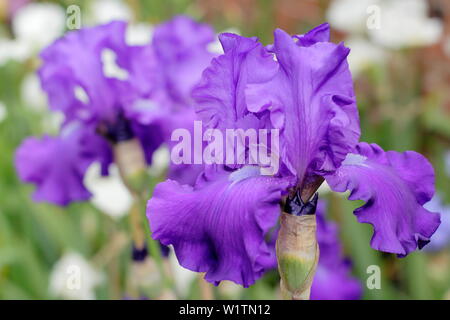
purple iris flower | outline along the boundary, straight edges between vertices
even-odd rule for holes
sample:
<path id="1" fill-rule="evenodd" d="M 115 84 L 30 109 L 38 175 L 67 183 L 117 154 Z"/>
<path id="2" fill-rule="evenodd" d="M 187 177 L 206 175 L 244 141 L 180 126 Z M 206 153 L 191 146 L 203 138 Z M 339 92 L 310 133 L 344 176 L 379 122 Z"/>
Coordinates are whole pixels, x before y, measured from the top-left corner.
<path id="1" fill-rule="evenodd" d="M 430 200 L 434 192 L 434 169 L 422 155 L 411 151 L 400 153 L 392 151 L 386 152 L 376 145 L 359 142 L 360 131 L 358 114 L 351 76 L 346 59 L 350 50 L 343 45 L 329 42 L 329 26 L 324 24 L 301 36 L 291 36 L 279 29 L 274 32 L 274 44 L 265 47 L 255 38 L 247 38 L 232 34 L 221 34 L 220 39 L 225 53 L 211 61 L 211 65 L 204 71 L 201 82 L 193 91 L 197 113 L 206 128 L 224 130 L 232 128 L 272 128 L 280 130 L 280 170 L 273 176 L 262 175 L 257 165 L 207 165 L 194 186 L 190 186 L 169 180 L 158 185 L 148 203 L 147 215 L 154 238 L 166 245 L 172 244 L 181 265 L 191 270 L 205 273 L 205 280 L 216 284 L 223 280 L 231 280 L 246 287 L 252 284 L 266 271 L 276 264 L 273 243 L 267 240 L 277 223 L 280 213 L 280 202 L 294 187 L 301 190 L 321 177 L 325 178 L 333 190 L 339 192 L 350 190 L 350 200 L 364 200 L 366 204 L 355 211 L 358 221 L 372 224 L 375 232 L 371 242 L 371 248 L 404 256 L 428 243 L 440 222 L 439 215 L 424 209 L 422 205 Z"/>
<path id="2" fill-rule="evenodd" d="M 180 119 L 193 119 L 195 113 L 191 104 L 190 91 L 200 79 L 201 73 L 213 56 L 208 50 L 208 43 L 214 40 L 213 30 L 207 25 L 197 23 L 186 17 L 179 16 L 156 27 L 152 44 L 137 46 L 127 45 L 125 34 L 127 26 L 125 22 L 116 22 L 71 32 L 53 43 L 41 53 L 42 65 L 39 72 L 42 88 L 46 91 L 51 109 L 64 113 L 65 120 L 57 137 L 27 138 L 17 150 L 15 162 L 19 176 L 23 181 L 35 184 L 37 188 L 33 198 L 37 201 L 45 201 L 60 205 L 66 205 L 74 201 L 87 200 L 91 195 L 83 184 L 83 177 L 90 164 L 95 161 L 100 161 L 103 169 L 101 174 L 108 175 L 108 165 L 113 161 L 113 145 L 134 138 L 138 139 L 144 152 L 147 164 L 151 165 L 152 153 L 163 143 L 169 142 L 170 134 L 174 127 L 189 126 Z M 194 183 L 196 175 L 192 174 L 178 178 L 177 173 L 171 171 L 170 176 L 185 183 Z"/>
<path id="3" fill-rule="evenodd" d="M 325 219 L 326 204 L 320 200 L 316 211 L 317 217 L 317 238 L 320 249 L 320 257 L 316 272 L 311 289 L 311 300 L 357 300 L 361 298 L 362 292 L 361 283 L 350 275 L 351 264 L 349 260 L 343 257 L 341 245 L 339 240 L 337 224 Z"/>

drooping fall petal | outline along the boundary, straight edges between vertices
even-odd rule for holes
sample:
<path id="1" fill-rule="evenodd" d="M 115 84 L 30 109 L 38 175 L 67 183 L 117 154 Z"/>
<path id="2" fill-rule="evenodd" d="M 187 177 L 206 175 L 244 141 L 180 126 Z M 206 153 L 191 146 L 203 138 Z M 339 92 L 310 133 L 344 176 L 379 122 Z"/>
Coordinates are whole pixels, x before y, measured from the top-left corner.
<path id="1" fill-rule="evenodd" d="M 349 200 L 362 200 L 367 203 L 354 212 L 359 222 L 371 224 L 375 230 L 371 242 L 372 248 L 386 252 L 395 253 L 400 256 L 405 256 L 418 247 L 420 249 L 427 244 L 440 223 L 440 216 L 425 209 L 423 205 L 431 199 L 434 193 L 434 171 L 430 163 L 421 155 L 412 151 L 407 151 L 403 153 L 392 151 L 385 152 L 382 148 L 375 144 L 360 143 L 346 158 L 341 167 L 332 175 L 327 176 L 326 179 L 332 190 L 339 192 L 350 190 Z"/>
<path id="2" fill-rule="evenodd" d="M 223 280 L 231 280 L 246 287 L 252 284 L 269 268 L 275 267 L 274 248 L 266 242 L 265 236 L 276 224 L 280 211 L 279 203 L 288 185 L 288 181 L 260 175 L 258 167 L 247 166 L 231 173 L 223 171 L 209 175 L 205 174 L 204 179 L 193 188 L 170 180 L 160 184 L 156 187 L 153 197 L 148 201 L 147 215 L 154 238 L 166 245 L 172 244 L 181 266 L 194 271 L 206 273 L 205 279 L 215 284 Z"/>
<path id="3" fill-rule="evenodd" d="M 85 172 L 91 163 L 95 161 L 103 162 L 103 173 L 112 159 L 109 148 L 106 143 L 92 132 L 71 127 L 73 128 L 68 128 L 58 137 L 45 136 L 40 139 L 34 137 L 26 139 L 18 149 L 16 153 L 15 162 L 19 177 L 26 182 L 36 184 L 36 190 L 34 194 L 34 200 L 39 201 L 44 201 L 59 205 L 66 205 L 74 201 L 81 201 L 89 199 L 91 195 L 84 185 L 83 180 Z"/>

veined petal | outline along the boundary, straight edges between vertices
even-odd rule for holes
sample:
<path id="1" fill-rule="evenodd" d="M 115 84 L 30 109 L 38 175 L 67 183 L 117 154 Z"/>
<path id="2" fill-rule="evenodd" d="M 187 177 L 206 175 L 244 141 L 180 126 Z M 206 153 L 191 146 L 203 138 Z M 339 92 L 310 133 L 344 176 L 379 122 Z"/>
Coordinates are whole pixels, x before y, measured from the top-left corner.
<path id="1" fill-rule="evenodd" d="M 326 176 L 326 180 L 332 189 L 338 192 L 351 191 L 349 200 L 362 200 L 367 203 L 354 212 L 359 222 L 371 224 L 374 228 L 374 234 L 371 241 L 372 248 L 386 252 L 395 253 L 401 256 L 405 256 L 418 247 L 421 248 L 429 242 L 431 237 L 440 224 L 440 216 L 425 209 L 423 205 L 431 199 L 434 193 L 434 170 L 428 161 L 421 155 L 412 151 L 402 153 L 391 151 L 386 152 L 376 144 L 359 143 L 352 153 L 348 154 L 341 167 L 332 175 Z"/>
<path id="2" fill-rule="evenodd" d="M 20 179 L 26 182 L 32 183 L 36 185 L 36 190 L 34 196 L 34 201 L 46 201 L 58 205 L 64 206 L 74 201 L 78 201 L 87 200 L 91 195 L 83 184 L 83 178 L 86 170 L 93 161 L 98 160 L 102 162 L 103 167 L 102 172 L 105 173 L 112 157 L 108 145 L 99 137 L 85 128 L 65 128 L 68 130 L 57 137 L 44 136 L 40 139 L 32 137 L 25 140 L 16 152 L 15 163 Z"/>
<path id="3" fill-rule="evenodd" d="M 245 117 L 249 112 L 246 104 L 245 95 L 245 90 L 250 83 L 256 83 L 267 81 L 276 74 L 278 67 L 271 54 L 258 42 L 256 38 L 247 38 L 237 35 L 229 33 L 225 33 L 220 35 L 219 39 L 224 49 L 224 54 L 212 60 L 211 64 L 203 73 L 201 83 L 193 90 L 193 95 L 197 103 L 196 107 L 196 111 L 207 127 L 214 128 L 225 128 L 229 129 L 238 127 L 237 122 Z"/>
<path id="4" fill-rule="evenodd" d="M 197 178 L 202 172 L 204 168 L 204 164 L 196 164 L 193 162 L 190 164 L 183 163 L 177 164 L 172 161 L 170 161 L 169 169 L 167 173 L 167 179 L 174 180 L 183 185 L 187 184 L 192 186 L 196 183 Z M 186 129 L 191 135 L 191 137 L 195 137 L 194 126 L 195 121 L 197 120 L 196 115 L 193 109 L 187 109 L 182 112 L 177 113 L 171 120 L 171 126 L 167 129 L 171 130 L 165 135 L 169 136 L 173 130 L 180 129 Z M 192 142 L 190 148 L 193 159 L 198 151 Z M 172 141 L 168 141 L 167 145 L 168 145 L 170 152 L 178 142 Z M 206 144 L 205 142 L 200 150 L 200 157 L 203 157 L 202 152 L 204 149 Z"/>
<path id="5" fill-rule="evenodd" d="M 275 259 L 273 247 L 267 244 L 265 236 L 276 224 L 280 211 L 280 200 L 288 186 L 288 181 L 271 177 L 259 175 L 259 168 L 249 166 L 233 172 L 217 172 L 211 175 L 203 174 L 203 180 L 194 188 L 169 180 L 157 186 L 153 196 L 148 202 L 147 215 L 154 238 L 166 245 L 172 244 L 180 264 L 187 269 L 206 273 L 205 280 L 217 284 L 223 280 L 231 280 L 246 287 L 252 284 L 269 268 L 273 267 Z"/>
<path id="6" fill-rule="evenodd" d="M 250 111 L 255 112 L 267 110 L 278 115 L 275 119 L 271 114 L 272 125 L 281 129 L 281 159 L 302 184 L 310 175 L 321 175 L 335 171 L 344 159 L 346 155 L 357 143 L 360 135 L 359 120 L 353 89 L 352 80 L 346 60 L 349 50 L 341 44 L 337 45 L 327 42 L 316 42 L 320 40 L 326 40 L 327 26 L 323 25 L 315 31 L 300 38 L 305 44 L 295 42 L 293 38 L 281 30 L 275 30 L 275 42 L 272 49 L 276 56 L 279 64 L 278 74 L 268 82 L 254 85 L 246 92 Z M 285 115 L 280 118 L 279 113 Z"/>

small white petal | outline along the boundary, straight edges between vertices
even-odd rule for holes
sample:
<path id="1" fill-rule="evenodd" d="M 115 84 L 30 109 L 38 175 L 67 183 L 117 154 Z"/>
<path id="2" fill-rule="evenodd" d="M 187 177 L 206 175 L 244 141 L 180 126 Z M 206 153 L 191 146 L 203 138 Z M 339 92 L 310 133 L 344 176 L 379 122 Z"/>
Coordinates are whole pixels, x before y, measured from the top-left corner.
<path id="1" fill-rule="evenodd" d="M 126 33 L 126 43 L 131 46 L 136 45 L 147 45 L 151 43 L 152 38 L 154 30 L 153 26 L 149 24 L 144 23 L 141 23 L 137 24 L 132 24 L 128 25 Z"/>
<path id="2" fill-rule="evenodd" d="M 33 53 L 31 47 L 28 43 L 24 41 L 19 39 L 15 40 L 4 39 L 0 39 L 0 66 L 4 65 L 10 61 L 15 61 L 21 63 L 28 59 Z"/>
<path id="3" fill-rule="evenodd" d="M 117 55 L 113 50 L 109 49 L 104 49 L 101 54 L 101 58 L 103 63 L 103 72 L 106 77 L 119 79 L 120 80 L 126 80 L 129 76 L 129 72 L 128 74 L 127 70 L 121 68 L 117 63 L 116 58 L 117 60 Z"/>
<path id="4" fill-rule="evenodd" d="M 351 49 L 348 59 L 349 66 L 353 76 L 357 76 L 363 71 L 371 66 L 376 65 L 383 63 L 386 57 L 386 54 L 384 50 L 361 37 L 356 37 L 348 39 L 344 42 L 346 46 Z"/>
<path id="5" fill-rule="evenodd" d="M 349 33 L 364 33 L 367 29 L 367 21 L 370 15 L 367 11 L 370 6 L 377 5 L 379 1 L 377 0 L 333 0 L 331 3 L 326 13 L 327 20 L 333 28 Z"/>
<path id="6" fill-rule="evenodd" d="M 149 174 L 153 176 L 154 177 L 158 177 L 162 175 L 167 169 L 169 165 L 170 161 L 170 152 L 167 146 L 163 145 L 160 147 L 153 153 L 152 158 L 152 163 L 149 169 L 148 170 Z"/>
<path id="7" fill-rule="evenodd" d="M 8 111 L 5 104 L 1 101 L 0 102 L 0 123 L 4 121 L 6 119 L 8 112 Z"/>
<path id="8" fill-rule="evenodd" d="M 130 193 L 120 178 L 119 170 L 115 165 L 111 165 L 109 169 L 109 176 L 105 177 L 101 177 L 101 168 L 99 163 L 93 163 L 88 169 L 84 178 L 84 182 L 87 188 L 93 195 L 91 199 L 92 204 L 101 211 L 115 219 L 119 219 L 128 213 L 132 205 L 133 199 Z"/>
<path id="9" fill-rule="evenodd" d="M 22 100 L 26 108 L 30 108 L 36 110 L 42 111 L 47 109 L 47 98 L 44 92 L 41 87 L 40 82 L 35 73 L 28 74 L 23 80 L 21 87 L 21 94 Z"/>
<path id="10" fill-rule="evenodd" d="M 49 133 L 50 134 L 57 134 L 59 131 L 65 119 L 64 113 L 60 111 L 53 111 L 51 112 L 46 114 L 44 118 L 43 117 L 42 122 L 41 124 L 45 132 Z"/>
<path id="11" fill-rule="evenodd" d="M 438 19 L 428 17 L 428 3 L 424 0 L 385 0 L 380 3 L 381 13 L 381 24 L 379 29 L 370 29 L 369 34 L 372 41 L 389 49 L 398 49 L 410 47 L 425 46 L 431 45 L 439 41 L 443 32 L 443 27 L 442 22 Z"/>
<path id="12" fill-rule="evenodd" d="M 50 276 L 49 287 L 50 293 L 58 297 L 67 299 L 90 300 L 95 299 L 95 287 L 102 283 L 103 279 L 103 275 L 94 268 L 84 257 L 77 253 L 73 252 L 68 252 L 54 265 Z"/>
<path id="13" fill-rule="evenodd" d="M 113 21 L 117 20 L 128 21 L 132 20 L 133 16 L 132 11 L 127 4 L 120 0 L 98 0 L 94 1 L 90 1 L 90 14 L 88 18 L 88 24 L 104 24 Z"/>
<path id="14" fill-rule="evenodd" d="M 66 16 L 63 8 L 58 5 L 50 3 L 31 3 L 18 10 L 12 22 L 12 26 L 14 34 L 18 40 L 30 44 L 33 50 L 39 50 L 48 45 L 64 33 L 65 27 Z"/>

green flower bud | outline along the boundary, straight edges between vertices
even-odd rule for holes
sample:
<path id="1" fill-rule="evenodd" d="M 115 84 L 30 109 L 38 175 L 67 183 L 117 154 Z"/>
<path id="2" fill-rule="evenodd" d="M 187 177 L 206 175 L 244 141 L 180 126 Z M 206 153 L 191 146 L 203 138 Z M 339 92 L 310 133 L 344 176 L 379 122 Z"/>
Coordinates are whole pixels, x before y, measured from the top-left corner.
<path id="1" fill-rule="evenodd" d="M 319 249 L 316 237 L 316 215 L 308 215 L 296 216 L 291 214 L 283 213 L 281 217 L 281 227 L 278 236 L 276 247 L 279 273 L 280 273 L 283 295 L 293 299 L 309 299 L 310 288 L 314 277 L 319 257 Z"/>

